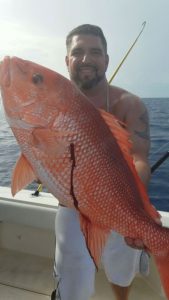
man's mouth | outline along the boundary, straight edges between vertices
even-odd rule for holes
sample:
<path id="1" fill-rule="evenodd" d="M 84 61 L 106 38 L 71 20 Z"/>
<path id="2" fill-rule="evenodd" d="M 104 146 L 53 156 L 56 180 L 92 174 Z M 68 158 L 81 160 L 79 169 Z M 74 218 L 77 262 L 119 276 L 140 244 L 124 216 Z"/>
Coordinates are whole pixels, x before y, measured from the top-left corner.
<path id="1" fill-rule="evenodd" d="M 87 65 L 83 65 L 85 66 L 80 66 L 78 69 L 78 71 L 83 72 L 96 72 L 96 67 L 95 66 Z"/>
<path id="2" fill-rule="evenodd" d="M 89 77 L 87 76 L 92 76 L 96 74 L 96 68 L 92 66 L 81 66 L 83 67 L 79 67 L 78 70 L 79 75 Z"/>

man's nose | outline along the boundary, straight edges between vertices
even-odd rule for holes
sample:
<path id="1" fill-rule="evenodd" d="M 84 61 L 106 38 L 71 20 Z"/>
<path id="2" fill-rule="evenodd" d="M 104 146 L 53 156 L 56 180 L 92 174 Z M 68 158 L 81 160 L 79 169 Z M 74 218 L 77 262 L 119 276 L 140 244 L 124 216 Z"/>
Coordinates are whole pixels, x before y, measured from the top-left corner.
<path id="1" fill-rule="evenodd" d="M 91 55 L 88 53 L 86 53 L 83 55 L 82 62 L 86 63 L 91 62 Z"/>

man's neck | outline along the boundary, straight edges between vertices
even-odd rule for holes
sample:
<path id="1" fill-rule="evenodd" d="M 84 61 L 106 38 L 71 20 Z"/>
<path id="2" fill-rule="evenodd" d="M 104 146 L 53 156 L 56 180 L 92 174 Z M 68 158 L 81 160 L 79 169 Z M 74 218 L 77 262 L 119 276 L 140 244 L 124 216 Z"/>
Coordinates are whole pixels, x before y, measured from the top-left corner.
<path id="1" fill-rule="evenodd" d="M 107 109 L 106 104 L 107 106 L 108 89 L 109 86 L 107 81 L 106 78 L 101 81 L 94 87 L 90 89 L 86 90 L 82 90 L 82 91 L 96 107 L 100 108 Z"/>

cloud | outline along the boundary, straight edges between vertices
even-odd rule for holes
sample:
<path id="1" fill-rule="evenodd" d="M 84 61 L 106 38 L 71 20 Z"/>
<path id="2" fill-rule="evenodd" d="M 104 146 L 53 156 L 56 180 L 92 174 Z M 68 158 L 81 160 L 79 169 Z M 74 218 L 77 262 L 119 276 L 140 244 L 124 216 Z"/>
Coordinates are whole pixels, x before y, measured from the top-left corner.
<path id="1" fill-rule="evenodd" d="M 7 21 L 0 22 L 0 33 L 1 39 L 0 56 L 0 60 L 7 55 L 14 56 L 18 56 L 25 59 L 34 61 L 45 66 L 56 70 L 66 76 L 67 73 L 64 60 L 65 54 L 65 39 L 61 37 L 57 37 L 45 36 L 34 34 L 21 24 Z"/>

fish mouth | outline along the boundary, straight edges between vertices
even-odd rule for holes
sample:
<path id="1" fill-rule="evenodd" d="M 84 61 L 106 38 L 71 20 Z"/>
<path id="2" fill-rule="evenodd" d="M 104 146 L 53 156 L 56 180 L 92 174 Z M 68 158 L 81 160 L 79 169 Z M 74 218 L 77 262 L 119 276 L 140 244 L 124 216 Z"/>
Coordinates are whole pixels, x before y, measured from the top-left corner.
<path id="1" fill-rule="evenodd" d="M 14 56 L 15 57 L 6 56 L 0 64 L 0 86 L 9 87 L 10 87 L 12 80 L 12 73 L 13 75 L 12 69 L 19 70 L 19 72 L 24 73 L 25 73 L 25 64 L 24 60 L 20 60 L 18 63 L 18 58 Z"/>
<path id="2" fill-rule="evenodd" d="M 2 62 L 0 64 L 0 86 L 2 86 L 9 87 L 11 82 L 10 69 L 10 60 L 11 60 L 9 56 L 6 56 Z"/>

